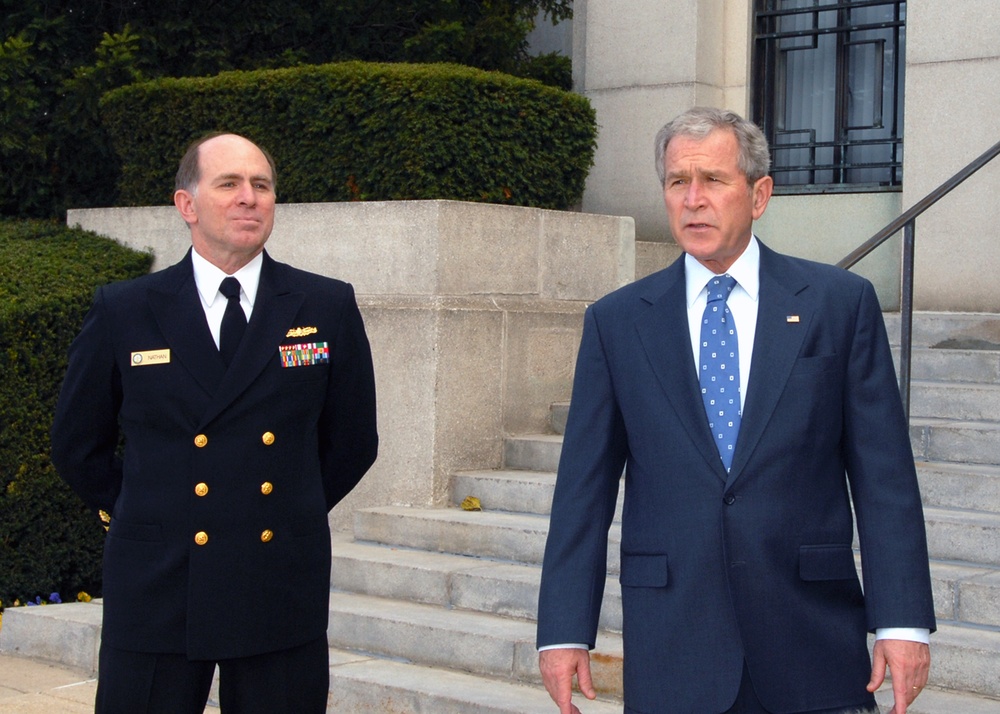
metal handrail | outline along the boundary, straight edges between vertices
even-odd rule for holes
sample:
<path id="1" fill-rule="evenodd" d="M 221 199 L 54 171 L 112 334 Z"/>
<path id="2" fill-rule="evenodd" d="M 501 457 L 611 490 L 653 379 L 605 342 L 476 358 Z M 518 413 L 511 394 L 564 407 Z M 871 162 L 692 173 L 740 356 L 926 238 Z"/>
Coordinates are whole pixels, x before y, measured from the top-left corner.
<path id="1" fill-rule="evenodd" d="M 998 142 L 907 210 L 837 263 L 839 267 L 850 268 L 899 231 L 903 230 L 903 248 L 900 295 L 901 333 L 900 337 L 899 386 L 905 414 L 909 421 L 912 343 L 913 283 L 915 231 L 916 218 L 951 191 L 1000 154 L 1000 142 Z"/>

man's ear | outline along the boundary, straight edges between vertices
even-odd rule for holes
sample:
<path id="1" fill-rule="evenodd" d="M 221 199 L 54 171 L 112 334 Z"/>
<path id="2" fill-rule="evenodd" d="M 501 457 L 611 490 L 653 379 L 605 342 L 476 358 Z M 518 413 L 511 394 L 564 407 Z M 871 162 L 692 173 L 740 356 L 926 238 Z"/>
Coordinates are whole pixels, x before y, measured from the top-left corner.
<path id="1" fill-rule="evenodd" d="M 752 214 L 753 220 L 757 220 L 763 215 L 773 191 L 773 179 L 769 176 L 764 176 L 756 181 L 752 188 Z"/>
<path id="2" fill-rule="evenodd" d="M 192 224 L 197 222 L 197 213 L 195 209 L 193 195 L 185 189 L 180 189 L 174 192 L 174 204 L 177 209 L 186 223 Z"/>

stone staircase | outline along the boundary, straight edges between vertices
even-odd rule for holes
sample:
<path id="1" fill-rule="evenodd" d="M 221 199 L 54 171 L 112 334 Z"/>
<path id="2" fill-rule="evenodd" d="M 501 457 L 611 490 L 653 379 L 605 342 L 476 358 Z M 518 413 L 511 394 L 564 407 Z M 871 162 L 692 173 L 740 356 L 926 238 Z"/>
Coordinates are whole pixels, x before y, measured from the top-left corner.
<path id="1" fill-rule="evenodd" d="M 355 512 L 353 532 L 335 542 L 329 634 L 333 657 L 330 712 L 444 712 L 514 714 L 556 711 L 538 680 L 534 642 L 534 614 L 549 511 L 568 404 L 552 405 L 552 433 L 506 438 L 504 470 L 454 474 L 451 508 L 380 507 Z M 910 428 L 924 499 L 939 631 L 932 636 L 932 685 L 909 710 L 914 714 L 984 714 L 1000 710 L 1000 316 L 921 313 L 916 317 Z M 593 660 L 599 700 L 577 702 L 584 713 L 620 712 L 621 604 L 617 580 L 619 523 L 612 525 L 602 626 Z M 466 512 L 458 506 L 469 495 L 481 499 L 483 512 Z M 887 685 L 879 693 L 880 704 L 892 703 Z M 890 335 L 898 335 L 898 323 L 889 317 Z"/>
<path id="2" fill-rule="evenodd" d="M 551 407 L 551 433 L 505 439 L 505 469 L 453 474 L 450 508 L 381 507 L 355 511 L 352 533 L 335 535 L 330 602 L 331 713 L 346 714 L 554 714 L 556 710 L 541 685 L 534 645 L 536 600 L 550 505 L 568 404 Z M 915 317 L 911 433 L 924 500 L 939 631 L 933 635 L 931 685 L 910 709 L 911 714 L 1000 714 L 1000 354 L 1000 315 L 921 314 Z M 0 650 L 57 661 L 84 669 L 94 670 L 101 609 L 90 604 L 7 610 Z M 598 701 L 575 700 L 584 714 L 620 713 L 621 603 L 617 579 L 620 525 L 616 518 L 610 535 L 609 572 L 597 649 L 592 653 Z M 484 511 L 468 513 L 458 506 L 468 495 L 480 498 Z M 883 706 L 892 700 L 887 685 L 877 695 Z M 889 316 L 889 335 L 899 335 L 898 322 Z"/>

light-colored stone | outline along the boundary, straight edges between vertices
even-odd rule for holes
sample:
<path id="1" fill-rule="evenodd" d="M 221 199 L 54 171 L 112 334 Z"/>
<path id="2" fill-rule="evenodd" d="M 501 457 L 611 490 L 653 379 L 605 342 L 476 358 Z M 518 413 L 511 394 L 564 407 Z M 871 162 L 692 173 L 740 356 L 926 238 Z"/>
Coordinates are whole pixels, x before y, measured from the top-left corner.
<path id="1" fill-rule="evenodd" d="M 89 603 L 71 603 L 36 607 L 8 608 L 4 614 L 3 626 L 0 630 L 0 653 L 30 656 L 90 673 L 97 672 L 102 608 L 99 600 Z"/>
<path id="2" fill-rule="evenodd" d="M 377 379 L 380 456 L 370 473 L 330 516 L 335 530 L 349 528 L 351 511 L 370 504 L 445 504 L 451 472 L 456 470 L 499 467 L 502 460 L 502 437 L 508 433 L 526 433 L 546 429 L 550 402 L 568 399 L 585 306 L 590 302 L 635 278 L 634 223 L 628 218 L 450 201 L 404 201 L 392 202 L 279 205 L 268 250 L 278 260 L 353 282 L 372 346 Z M 67 223 L 96 231 L 134 247 L 153 249 L 158 269 L 177 261 L 188 248 L 187 231 L 172 208 L 71 210 Z"/>

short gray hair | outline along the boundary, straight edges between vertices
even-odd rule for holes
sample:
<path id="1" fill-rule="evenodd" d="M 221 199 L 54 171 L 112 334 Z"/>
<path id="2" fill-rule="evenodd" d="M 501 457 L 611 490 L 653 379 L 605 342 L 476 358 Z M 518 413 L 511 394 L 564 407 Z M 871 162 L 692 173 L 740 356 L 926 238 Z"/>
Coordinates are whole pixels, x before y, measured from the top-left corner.
<path id="1" fill-rule="evenodd" d="M 665 185 L 665 152 L 670 141 L 677 136 L 687 136 L 700 141 L 705 138 L 712 132 L 719 129 L 727 129 L 732 131 L 737 139 L 738 147 L 737 163 L 741 171 L 745 174 L 750 185 L 768 174 L 770 167 L 770 155 L 767 141 L 761 129 L 754 123 L 744 119 L 735 112 L 707 107 L 695 107 L 681 114 L 668 123 L 657 133 L 655 141 L 655 153 L 656 169 L 661 185 Z"/>

